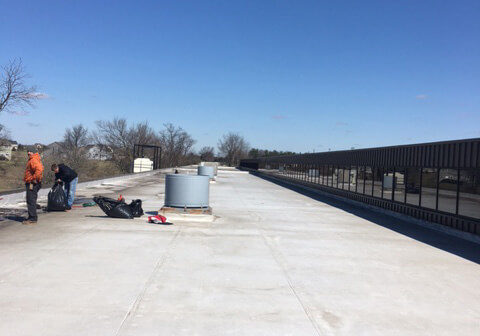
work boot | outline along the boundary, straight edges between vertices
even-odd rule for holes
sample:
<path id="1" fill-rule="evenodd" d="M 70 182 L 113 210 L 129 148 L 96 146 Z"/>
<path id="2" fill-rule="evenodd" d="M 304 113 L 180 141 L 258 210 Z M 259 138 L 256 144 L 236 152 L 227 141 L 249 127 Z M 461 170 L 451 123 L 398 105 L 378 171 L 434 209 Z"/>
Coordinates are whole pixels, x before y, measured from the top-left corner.
<path id="1" fill-rule="evenodd" d="M 22 223 L 22 224 L 27 225 L 34 225 L 38 222 L 34 220 L 27 219 L 28 220 L 24 220 Z"/>

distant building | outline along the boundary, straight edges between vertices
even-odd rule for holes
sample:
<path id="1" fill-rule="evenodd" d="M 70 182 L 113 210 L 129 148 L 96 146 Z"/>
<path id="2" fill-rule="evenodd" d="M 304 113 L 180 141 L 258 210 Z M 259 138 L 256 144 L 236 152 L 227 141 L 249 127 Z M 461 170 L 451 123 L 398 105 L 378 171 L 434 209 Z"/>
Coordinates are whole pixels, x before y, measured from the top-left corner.
<path id="1" fill-rule="evenodd" d="M 47 146 L 43 144 L 37 143 L 36 143 L 32 145 L 25 145 L 24 147 L 27 151 L 36 152 L 42 152 Z"/>
<path id="2" fill-rule="evenodd" d="M 0 160 L 6 160 L 10 161 L 12 157 L 12 151 L 17 151 L 18 149 L 18 144 L 16 141 L 8 140 L 4 139 L 0 144 Z"/>
<path id="3" fill-rule="evenodd" d="M 103 161 L 112 159 L 112 152 L 113 152 L 111 148 L 107 146 L 99 144 L 95 144 L 97 145 L 89 145 L 85 147 L 86 151 L 86 155 L 88 159 L 93 160 L 99 160 Z"/>
<path id="4" fill-rule="evenodd" d="M 63 149 L 63 147 L 61 142 L 54 142 L 46 146 L 42 153 L 44 157 L 55 156 L 64 156 L 62 155 Z"/>

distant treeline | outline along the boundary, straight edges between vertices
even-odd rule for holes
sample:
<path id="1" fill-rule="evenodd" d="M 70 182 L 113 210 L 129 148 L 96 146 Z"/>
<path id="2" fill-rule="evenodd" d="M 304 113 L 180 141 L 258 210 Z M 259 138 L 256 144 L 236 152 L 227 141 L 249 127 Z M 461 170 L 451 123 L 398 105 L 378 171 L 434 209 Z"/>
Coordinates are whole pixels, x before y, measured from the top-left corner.
<path id="1" fill-rule="evenodd" d="M 286 155 L 292 155 L 297 154 L 297 153 L 289 151 L 285 151 L 269 150 L 253 148 L 251 148 L 248 154 L 249 158 L 268 157 Z"/>

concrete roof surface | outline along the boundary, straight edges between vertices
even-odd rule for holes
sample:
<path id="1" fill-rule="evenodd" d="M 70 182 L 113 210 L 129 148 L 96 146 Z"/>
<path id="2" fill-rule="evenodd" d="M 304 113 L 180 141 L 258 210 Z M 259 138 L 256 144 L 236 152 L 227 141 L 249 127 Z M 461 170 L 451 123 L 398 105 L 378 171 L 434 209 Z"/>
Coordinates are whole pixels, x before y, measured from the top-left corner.
<path id="1" fill-rule="evenodd" d="M 98 207 L 76 208 L 68 213 L 52 213 L 41 215 L 37 226 L 26 226 L 14 221 L 0 221 L 0 335 L 102 335 L 430 335 L 480 335 L 479 245 L 381 215 L 311 197 L 243 172 L 220 170 L 217 182 L 211 185 L 211 205 L 216 218 L 213 222 L 180 221 L 170 226 L 147 224 L 145 218 L 126 220 L 107 218 Z M 78 204 L 96 194 L 114 196 L 120 193 L 128 200 L 142 198 L 145 212 L 158 210 L 163 205 L 164 175 L 157 174 L 103 185 L 86 187 L 77 191 Z"/>

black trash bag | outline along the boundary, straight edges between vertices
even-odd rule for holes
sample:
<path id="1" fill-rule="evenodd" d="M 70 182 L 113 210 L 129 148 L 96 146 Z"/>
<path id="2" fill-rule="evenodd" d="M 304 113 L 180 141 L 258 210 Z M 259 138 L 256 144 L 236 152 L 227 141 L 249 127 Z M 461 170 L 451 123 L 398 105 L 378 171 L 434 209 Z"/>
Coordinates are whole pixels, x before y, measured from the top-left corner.
<path id="1" fill-rule="evenodd" d="M 93 198 L 94 202 L 97 203 L 107 216 L 114 218 L 133 219 L 133 213 L 131 207 L 122 201 L 115 200 L 107 197 L 98 196 Z"/>
<path id="2" fill-rule="evenodd" d="M 93 200 L 107 215 L 113 210 L 113 208 L 117 206 L 120 202 L 110 198 L 100 196 L 98 197 L 94 197 Z"/>
<path id="3" fill-rule="evenodd" d="M 58 183 L 55 183 L 51 190 L 49 191 L 48 196 L 47 211 L 65 211 L 67 207 L 67 201 L 66 197 L 65 192 L 62 185 Z"/>
<path id="4" fill-rule="evenodd" d="M 129 206 L 131 207 L 132 211 L 134 217 L 141 217 L 144 213 L 142 207 L 142 202 L 140 199 L 136 199 L 131 202 Z"/>
<path id="5" fill-rule="evenodd" d="M 129 205 L 124 203 L 120 203 L 111 210 L 107 215 L 114 218 L 131 219 L 135 218 L 134 217 L 132 210 L 132 209 Z"/>

